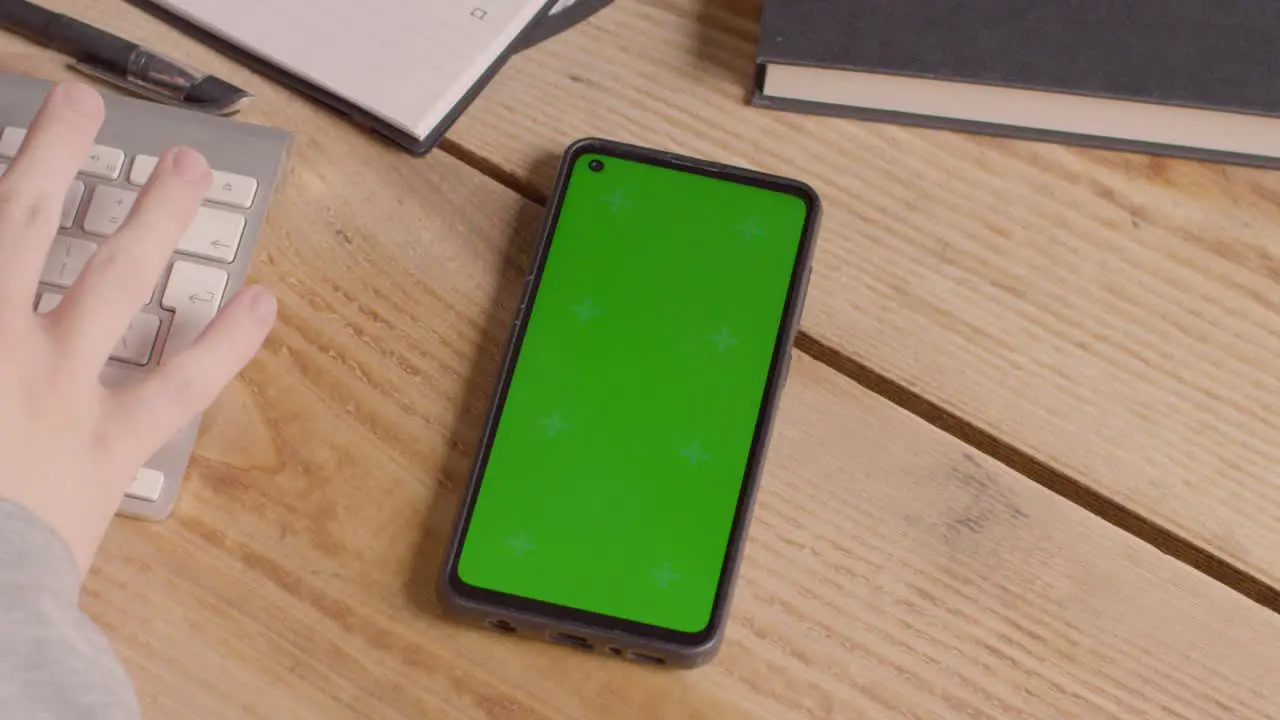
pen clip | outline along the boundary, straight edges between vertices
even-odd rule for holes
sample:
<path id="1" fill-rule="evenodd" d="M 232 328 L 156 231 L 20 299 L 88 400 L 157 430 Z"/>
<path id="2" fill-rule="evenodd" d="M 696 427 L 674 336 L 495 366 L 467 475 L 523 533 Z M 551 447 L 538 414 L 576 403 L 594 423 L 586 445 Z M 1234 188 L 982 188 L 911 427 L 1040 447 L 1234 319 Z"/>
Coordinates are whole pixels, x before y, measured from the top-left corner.
<path id="1" fill-rule="evenodd" d="M 252 96 L 242 91 L 217 103 L 197 103 L 188 101 L 185 96 L 195 84 L 203 80 L 204 76 L 197 76 L 176 63 L 165 58 L 169 71 L 162 78 L 164 82 L 148 81 L 143 78 L 121 75 L 113 70 L 88 61 L 77 61 L 70 66 L 84 75 L 99 80 L 148 100 L 171 106 L 227 117 L 237 114 Z"/>

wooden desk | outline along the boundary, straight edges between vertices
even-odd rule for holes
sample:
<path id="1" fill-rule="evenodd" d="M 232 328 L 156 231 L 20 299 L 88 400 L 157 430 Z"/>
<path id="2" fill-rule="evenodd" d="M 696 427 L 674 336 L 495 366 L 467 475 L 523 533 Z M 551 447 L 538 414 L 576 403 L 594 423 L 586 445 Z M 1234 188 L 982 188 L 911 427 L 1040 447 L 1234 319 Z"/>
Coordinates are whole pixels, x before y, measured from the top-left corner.
<path id="1" fill-rule="evenodd" d="M 516 58 L 431 156 L 414 161 L 170 30 L 119 0 L 49 0 L 45 2 L 249 85 L 261 98 L 247 120 L 289 127 L 297 136 L 290 174 L 274 205 L 253 275 L 281 296 L 280 323 L 263 353 L 210 412 L 178 513 L 164 524 L 117 521 L 85 590 L 85 605 L 113 639 L 152 718 L 1187 718 L 1280 718 L 1280 531 L 1280 209 L 1280 177 L 1272 173 L 776 113 L 744 106 L 759 6 L 750 0 L 622 0 L 587 25 Z M 557 157 L 566 143 L 581 135 L 608 135 L 807 178 L 824 194 L 828 211 L 798 354 L 785 396 L 725 648 L 715 665 L 690 673 L 662 672 L 456 626 L 441 620 L 429 594 Z M 0 41 L 0 68 L 63 77 L 61 59 L 7 36 Z"/>

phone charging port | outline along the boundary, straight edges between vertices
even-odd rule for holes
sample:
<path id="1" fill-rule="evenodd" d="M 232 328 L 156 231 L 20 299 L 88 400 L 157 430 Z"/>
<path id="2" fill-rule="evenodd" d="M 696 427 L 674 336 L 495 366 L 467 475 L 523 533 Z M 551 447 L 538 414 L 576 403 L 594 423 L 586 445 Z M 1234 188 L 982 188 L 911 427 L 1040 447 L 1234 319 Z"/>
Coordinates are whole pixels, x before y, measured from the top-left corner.
<path id="1" fill-rule="evenodd" d="M 663 658 L 639 652 L 634 652 L 634 651 L 627 654 L 629 659 L 642 663 L 656 665 L 665 665 L 667 661 Z"/>
<path id="2" fill-rule="evenodd" d="M 580 649 L 589 650 L 593 648 L 593 644 L 585 638 L 578 636 L 565 633 L 550 633 L 547 638 L 552 642 L 563 645 L 580 648 Z"/>

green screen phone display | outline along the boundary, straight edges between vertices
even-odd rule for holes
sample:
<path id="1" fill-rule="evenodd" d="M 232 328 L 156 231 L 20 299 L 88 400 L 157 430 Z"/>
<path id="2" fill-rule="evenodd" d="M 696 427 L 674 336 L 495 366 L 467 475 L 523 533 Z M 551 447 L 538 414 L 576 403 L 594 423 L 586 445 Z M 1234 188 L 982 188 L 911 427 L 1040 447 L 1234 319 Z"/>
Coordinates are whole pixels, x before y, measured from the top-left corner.
<path id="1" fill-rule="evenodd" d="M 810 207 L 797 195 L 616 157 L 584 154 L 572 166 L 562 203 L 460 551 L 458 578 L 474 587 L 684 633 L 704 632 L 710 618 Z"/>

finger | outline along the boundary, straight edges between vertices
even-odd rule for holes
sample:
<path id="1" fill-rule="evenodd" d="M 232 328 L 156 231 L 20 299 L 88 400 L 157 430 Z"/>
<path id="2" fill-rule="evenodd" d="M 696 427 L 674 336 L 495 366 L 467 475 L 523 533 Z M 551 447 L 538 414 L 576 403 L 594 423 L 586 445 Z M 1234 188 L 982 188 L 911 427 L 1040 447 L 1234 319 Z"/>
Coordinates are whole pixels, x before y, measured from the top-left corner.
<path id="1" fill-rule="evenodd" d="M 105 358 L 141 307 L 149 301 L 160 274 L 179 240 L 189 227 L 211 183 L 211 173 L 205 159 L 193 150 L 178 147 L 165 153 L 120 229 L 106 241 L 92 257 L 62 303 L 51 318 L 89 361 Z"/>
<path id="2" fill-rule="evenodd" d="M 66 83 L 55 86 L 49 93 L 30 126 L 22 146 L 0 181 L 0 266 L 3 270 L 0 292 L 6 293 L 5 302 L 19 299 L 28 306 L 36 290 L 40 271 L 60 221 L 64 199 L 69 187 L 89 153 L 103 120 L 103 100 L 97 92 L 83 84 Z"/>
<path id="3" fill-rule="evenodd" d="M 108 409 L 118 433 L 116 440 L 140 464 L 195 416 L 207 409 L 223 389 L 256 355 L 274 323 L 277 304 L 270 292 L 260 286 L 251 286 L 241 291 L 229 302 L 195 343 L 172 359 L 166 359 L 151 377 L 143 382 L 110 391 Z"/>

